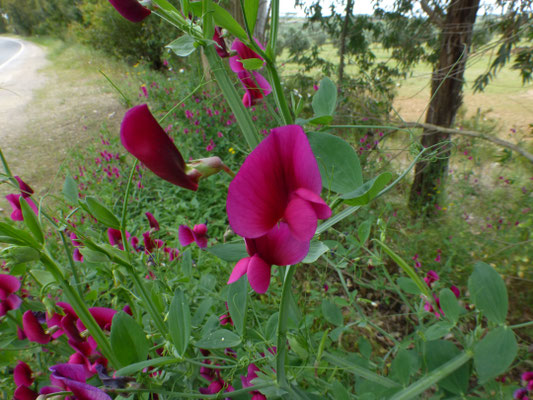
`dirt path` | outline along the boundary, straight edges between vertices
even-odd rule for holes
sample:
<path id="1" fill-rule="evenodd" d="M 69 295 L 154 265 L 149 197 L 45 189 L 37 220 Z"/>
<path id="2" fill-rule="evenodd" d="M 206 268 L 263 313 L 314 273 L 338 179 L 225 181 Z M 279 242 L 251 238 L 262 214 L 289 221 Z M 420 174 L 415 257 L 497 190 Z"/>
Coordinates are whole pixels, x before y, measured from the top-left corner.
<path id="1" fill-rule="evenodd" d="M 6 144 L 22 132 L 27 121 L 27 108 L 33 97 L 36 90 L 40 88 L 47 82 L 47 76 L 39 71 L 47 65 L 46 54 L 44 49 L 32 43 L 18 39 L 12 39 L 23 45 L 21 52 L 13 59 L 0 69 L 0 145 L 3 150 Z M 1 41 L 6 39 L 0 38 Z"/>
<path id="2" fill-rule="evenodd" d="M 118 98 L 97 70 L 101 69 L 108 71 L 104 61 L 95 58 L 94 54 L 82 48 L 58 44 L 51 47 L 47 58 L 47 49 L 24 40 L 25 52 L 0 71 L 0 93 L 0 145 L 14 175 L 19 175 L 34 188 L 37 194 L 42 195 L 50 191 L 56 192 L 61 190 L 63 178 L 58 174 L 69 154 L 73 149 L 83 150 L 97 139 L 102 126 L 106 125 L 111 131 L 117 131 L 124 109 Z M 7 185 L 0 185 L 0 215 L 7 216 L 10 211 L 4 196 L 13 190 Z"/>

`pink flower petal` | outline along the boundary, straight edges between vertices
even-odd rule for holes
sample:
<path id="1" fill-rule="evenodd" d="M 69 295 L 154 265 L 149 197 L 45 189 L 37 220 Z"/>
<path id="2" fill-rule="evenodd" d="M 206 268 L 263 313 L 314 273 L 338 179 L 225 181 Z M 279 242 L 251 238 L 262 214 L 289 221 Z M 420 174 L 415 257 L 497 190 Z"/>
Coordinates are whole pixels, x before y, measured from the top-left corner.
<path id="1" fill-rule="evenodd" d="M 149 222 L 151 228 L 152 228 L 157 231 L 160 230 L 160 227 L 158 222 L 155 218 L 150 212 L 146 212 L 145 214 Z"/>
<path id="2" fill-rule="evenodd" d="M 324 200 L 317 194 L 307 189 L 303 188 L 298 188 L 294 193 L 301 198 L 311 203 L 315 211 L 316 215 L 318 219 L 327 219 L 331 217 L 332 212 L 330 208 Z"/>
<path id="3" fill-rule="evenodd" d="M 317 194 L 321 191 L 321 179 L 317 163 L 303 129 L 299 126 L 292 125 L 273 129 L 271 134 L 265 138 L 247 158 L 229 187 L 227 202 L 228 219 L 233 230 L 241 236 L 248 238 L 256 238 L 264 235 L 277 224 L 284 215 L 291 193 L 301 188 L 307 189 Z"/>
<path id="4" fill-rule="evenodd" d="M 23 315 L 23 328 L 28 340 L 41 344 L 45 344 L 51 341 L 50 335 L 46 334 L 44 330 L 40 324 L 37 320 L 32 311 L 28 310 Z"/>
<path id="5" fill-rule="evenodd" d="M 33 381 L 31 368 L 25 362 L 19 361 L 14 370 L 13 375 L 14 381 L 16 386 L 19 386 L 23 385 L 28 387 L 32 385 Z"/>
<path id="6" fill-rule="evenodd" d="M 246 239 L 248 248 L 253 254 L 257 254 L 269 264 L 281 266 L 295 264 L 303 260 L 309 251 L 309 241 L 301 241 L 295 238 L 292 234 L 287 224 L 282 222 L 272 229 L 268 234 L 256 239 Z"/>
<path id="7" fill-rule="evenodd" d="M 34 192 L 32 188 L 27 184 L 18 176 L 14 176 L 14 177 L 17 181 L 19 183 L 19 187 L 22 195 L 24 198 L 27 198 L 31 196 Z"/>
<path id="8" fill-rule="evenodd" d="M 14 393 L 13 399 L 16 400 L 35 400 L 38 396 L 38 394 L 24 385 L 20 386 L 18 386 Z"/>
<path id="9" fill-rule="evenodd" d="M 159 177 L 178 186 L 195 191 L 198 187 L 197 179 L 189 176 L 185 173 L 186 166 L 182 156 L 174 144 L 155 119 L 150 112 L 146 104 L 142 104 L 132 108 L 126 112 L 121 125 L 121 141 L 126 150 L 134 156 Z"/>
<path id="10" fill-rule="evenodd" d="M 150 10 L 144 7 L 136 0 L 108 0 L 111 4 L 122 16 L 130 21 L 135 23 L 139 22 L 143 20 L 151 14 Z"/>
<path id="11" fill-rule="evenodd" d="M 94 307 L 89 309 L 89 311 L 100 327 L 105 330 L 110 330 L 113 318 L 117 311 L 113 309 L 101 307 Z"/>
<path id="12" fill-rule="evenodd" d="M 227 283 L 228 284 L 234 283 L 234 282 L 238 281 L 241 277 L 247 273 L 248 267 L 251 260 L 251 257 L 248 257 L 241 259 L 235 266 L 233 270 Z"/>
<path id="13" fill-rule="evenodd" d="M 195 241 L 194 236 L 192 231 L 188 226 L 184 225 L 180 225 L 178 229 L 178 238 L 181 246 L 186 246 Z"/>
<path id="14" fill-rule="evenodd" d="M 271 273 L 271 266 L 260 257 L 258 255 L 254 255 L 250 260 L 248 267 L 247 274 L 248 280 L 252 289 L 258 293 L 265 293 L 268 289 L 270 283 Z"/>
<path id="15" fill-rule="evenodd" d="M 20 289 L 21 284 L 19 279 L 11 275 L 5 274 L 0 274 L 0 300 L 6 300 L 8 296 Z"/>
<path id="16" fill-rule="evenodd" d="M 296 196 L 288 203 L 284 216 L 284 219 L 287 223 L 292 234 L 300 241 L 310 241 L 316 232 L 317 224 L 317 217 L 315 212 L 310 203 Z"/>

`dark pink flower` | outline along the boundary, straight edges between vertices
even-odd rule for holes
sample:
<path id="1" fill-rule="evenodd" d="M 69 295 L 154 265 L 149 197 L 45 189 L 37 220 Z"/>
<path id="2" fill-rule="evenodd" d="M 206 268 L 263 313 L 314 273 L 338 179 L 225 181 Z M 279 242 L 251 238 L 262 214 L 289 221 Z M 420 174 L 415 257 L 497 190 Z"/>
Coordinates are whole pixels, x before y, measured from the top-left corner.
<path id="1" fill-rule="evenodd" d="M 20 385 L 22 386 L 18 386 L 14 393 L 13 399 L 16 400 L 34 400 L 38 397 L 38 393 L 35 392 L 24 385 Z"/>
<path id="2" fill-rule="evenodd" d="M 16 386 L 21 386 L 23 385 L 28 387 L 32 385 L 33 381 L 32 374 L 32 370 L 25 362 L 19 361 L 14 370 L 13 375 L 14 381 Z"/>
<path id="3" fill-rule="evenodd" d="M 248 366 L 247 376 L 241 376 L 241 380 L 243 388 L 246 388 L 254 386 L 253 385 L 251 381 L 256 378 L 257 378 L 257 372 L 261 370 L 253 363 Z M 249 393 L 252 395 L 252 400 L 267 400 L 266 396 L 260 393 L 259 391 L 254 390 Z"/>
<path id="4" fill-rule="evenodd" d="M 14 177 L 17 181 L 19 185 L 20 190 L 23 197 L 26 198 L 30 197 L 34 192 L 32 188 L 28 185 L 18 176 L 14 176 Z"/>
<path id="5" fill-rule="evenodd" d="M 146 212 L 145 214 L 149 222 L 150 227 L 156 231 L 160 230 L 160 227 L 158 222 L 155 218 L 150 212 Z"/>
<path id="6" fill-rule="evenodd" d="M 168 136 L 152 115 L 145 103 L 134 107 L 127 111 L 122 121 L 120 133 L 123 146 L 149 169 L 162 179 L 181 187 L 195 191 L 198 187 L 198 177 L 192 177 L 187 175 L 185 162 L 181 154 Z"/>
<path id="7" fill-rule="evenodd" d="M 246 46 L 238 39 L 236 39 L 233 44 L 231 49 L 237 52 L 237 56 L 231 57 L 229 63 L 231 68 L 236 74 L 244 87 L 246 92 L 242 100 L 243 104 L 247 107 L 251 107 L 259 100 L 271 93 L 272 88 L 268 81 L 260 74 L 256 70 L 250 71 L 245 69 L 241 60 L 250 59 L 262 59 L 258 54 Z"/>
<path id="8" fill-rule="evenodd" d="M 513 399 L 520 400 L 528 400 L 528 392 L 526 388 L 520 388 L 516 390 L 515 390 L 513 394 Z"/>
<path id="9" fill-rule="evenodd" d="M 117 311 L 109 308 L 99 307 L 93 307 L 88 309 L 89 311 L 100 327 L 104 330 L 110 330 L 111 328 L 112 320 Z"/>
<path id="10" fill-rule="evenodd" d="M 119 250 L 124 250 L 124 247 L 122 241 L 122 236 L 121 231 L 113 228 L 108 228 L 107 232 L 109 243 L 113 246 L 118 246 Z M 128 240 L 130 236 L 129 232 L 126 232 L 126 237 Z"/>
<path id="11" fill-rule="evenodd" d="M 59 364 L 49 368 L 52 372 L 50 379 L 53 384 L 66 390 L 71 391 L 77 400 L 111 400 L 111 397 L 101 390 L 86 383 L 86 379 L 95 374 L 87 370 L 83 365 L 75 364 Z"/>
<path id="12" fill-rule="evenodd" d="M 11 219 L 15 221 L 23 221 L 23 217 L 21 208 L 20 203 L 20 198 L 23 197 L 21 194 L 10 194 L 5 196 L 5 197 L 11 206 L 12 210 Z M 38 209 L 34 202 L 29 198 L 29 197 L 25 199 L 35 213 L 38 214 Z"/>
<path id="13" fill-rule="evenodd" d="M 136 0 L 108 0 L 111 4 L 122 16 L 130 21 L 135 23 L 139 22 L 143 20 L 151 14 L 151 11 L 143 6 Z"/>
<path id="14" fill-rule="evenodd" d="M 456 298 L 459 298 L 460 296 L 460 292 L 459 288 L 455 287 L 457 286 L 452 285 L 450 288 L 450 289 L 454 294 Z"/>
<path id="15" fill-rule="evenodd" d="M 21 286 L 20 280 L 12 275 L 4 274 L 0 274 L 0 300 L 6 300 L 12 294 L 19 290 Z"/>
<path id="16" fill-rule="evenodd" d="M 281 266 L 295 264 L 301 261 L 306 256 L 309 251 L 309 241 L 301 241 L 295 238 L 291 233 L 287 223 L 281 222 L 263 236 L 255 239 L 250 239 L 246 238 L 246 245 L 247 251 L 250 256 L 240 260 L 236 265 L 233 270 L 228 281 L 228 285 L 234 282 L 246 274 L 251 287 L 258 293 L 265 293 L 269 287 L 271 274 L 271 265 L 277 265 Z"/>
<path id="17" fill-rule="evenodd" d="M 315 234 L 318 219 L 328 219 L 331 215 L 331 209 L 320 197 L 322 185 L 319 169 L 308 140 L 302 128 L 296 125 L 274 128 L 271 133 L 252 151 L 229 186 L 227 202 L 227 212 L 230 225 L 237 234 L 246 238 L 258 238 L 265 235 L 281 222 L 286 224 L 293 236 L 300 241 L 309 241 Z"/>
<path id="18" fill-rule="evenodd" d="M 178 232 L 178 238 L 181 246 L 186 246 L 195 241 L 200 248 L 206 248 L 208 243 L 207 228 L 206 224 L 198 224 L 193 227 L 192 231 L 187 225 L 180 225 Z"/>
<path id="19" fill-rule="evenodd" d="M 45 344 L 51 341 L 51 335 L 46 334 L 43 328 L 35 316 L 32 311 L 28 310 L 23 315 L 23 326 L 24 332 L 29 340 L 41 344 Z"/>
<path id="20" fill-rule="evenodd" d="M 222 33 L 220 27 L 215 27 L 215 31 L 214 34 L 213 39 L 217 44 L 215 47 L 217 53 L 221 58 L 225 58 L 229 57 L 229 54 L 224 40 L 222 36 Z"/>
<path id="21" fill-rule="evenodd" d="M 439 280 L 439 276 L 436 271 L 430 270 L 427 274 L 424 280 L 429 287 L 431 288 L 433 283 L 438 281 Z"/>

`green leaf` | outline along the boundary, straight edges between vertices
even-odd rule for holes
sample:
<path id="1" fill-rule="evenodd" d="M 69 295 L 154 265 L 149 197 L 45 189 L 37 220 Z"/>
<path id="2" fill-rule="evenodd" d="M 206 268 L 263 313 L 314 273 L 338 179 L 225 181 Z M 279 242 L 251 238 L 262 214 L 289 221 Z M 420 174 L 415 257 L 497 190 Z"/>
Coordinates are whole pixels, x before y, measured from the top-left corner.
<path id="1" fill-rule="evenodd" d="M 24 221 L 25 224 L 35 238 L 40 244 L 44 244 L 44 237 L 40 223 L 37 216 L 32 209 L 25 198 L 20 197 L 19 201 Z"/>
<path id="2" fill-rule="evenodd" d="M 478 343 L 474 346 L 474 364 L 481 384 L 505 372 L 512 363 L 516 356 L 518 351 L 518 347 L 514 333 L 510 328 L 501 326 L 490 332 Z"/>
<path id="3" fill-rule="evenodd" d="M 70 174 L 67 174 L 63 185 L 63 189 L 62 191 L 63 195 L 68 203 L 73 204 L 77 204 L 78 202 L 78 187 L 76 183 L 76 182 Z"/>
<path id="4" fill-rule="evenodd" d="M 345 385 L 340 382 L 336 380 L 330 385 L 330 390 L 331 394 L 333 394 L 334 398 L 338 400 L 351 400 L 350 394 L 346 388 Z"/>
<path id="5" fill-rule="evenodd" d="M 302 260 L 302 263 L 310 264 L 316 262 L 320 256 L 329 250 L 329 249 L 323 242 L 315 240 L 312 240 L 310 244 L 310 248 L 308 253 L 306 257 Z"/>
<path id="6" fill-rule="evenodd" d="M 308 132 L 308 138 L 313 152 L 317 160 L 324 187 L 338 193 L 347 193 L 352 192 L 362 185 L 363 181 L 360 163 L 357 154 L 349 144 L 339 137 L 329 134 L 321 132 Z"/>
<path id="7" fill-rule="evenodd" d="M 228 330 L 224 329 L 220 329 L 208 334 L 207 336 L 196 342 L 195 346 L 200 348 L 207 349 L 219 349 L 231 347 L 237 347 L 241 343 L 241 339 L 238 335 Z"/>
<path id="8" fill-rule="evenodd" d="M 144 369 L 150 367 L 155 367 L 174 363 L 178 360 L 172 356 L 166 357 L 159 357 L 155 359 L 151 359 L 132 364 L 120 369 L 115 372 L 116 376 L 127 376 Z"/>
<path id="9" fill-rule="evenodd" d="M 470 293 L 471 300 L 476 306 L 490 321 L 501 324 L 505 322 L 508 310 L 508 298 L 506 286 L 499 274 L 490 266 L 482 262 L 477 262 L 474 267 L 474 270 L 468 281 L 468 286 Z"/>
<path id="10" fill-rule="evenodd" d="M 120 223 L 117 217 L 107 208 L 102 204 L 95 198 L 89 195 L 86 199 L 86 203 L 90 213 L 101 223 L 109 227 L 116 229 L 120 229 Z"/>
<path id="11" fill-rule="evenodd" d="M 12 244 L 23 244 L 28 245 L 34 247 L 39 247 L 39 245 L 31 235 L 23 230 L 14 227 L 6 223 L 0 222 L 0 237 L 8 237 L 14 239 L 16 243 Z M 6 243 L 12 243 L 3 238 L 2 241 Z"/>
<path id="12" fill-rule="evenodd" d="M 121 366 L 124 367 L 137 362 L 145 361 L 148 355 L 150 344 L 143 330 L 132 317 L 121 310 L 114 315 L 112 322 L 110 340 L 113 351 Z"/>
<path id="13" fill-rule="evenodd" d="M 343 317 L 342 312 L 339 307 L 332 303 L 326 299 L 324 299 L 321 305 L 322 313 L 325 319 L 329 322 L 337 326 L 343 325 Z"/>
<path id="14" fill-rule="evenodd" d="M 269 318 L 266 325 L 265 331 L 266 339 L 272 342 L 274 342 L 276 338 L 276 335 L 279 317 L 279 312 L 274 312 Z"/>
<path id="15" fill-rule="evenodd" d="M 182 57 L 186 57 L 193 53 L 197 49 L 196 39 L 186 34 L 173 41 L 165 47 L 170 49 L 178 56 Z"/>
<path id="16" fill-rule="evenodd" d="M 211 6 L 213 10 L 213 15 L 215 24 L 225 29 L 232 34 L 244 42 L 248 42 L 248 38 L 246 32 L 237 22 L 228 11 L 223 8 L 216 3 L 212 3 Z M 202 2 L 191 2 L 190 5 L 193 12 L 197 17 L 202 17 Z"/>
<path id="17" fill-rule="evenodd" d="M 39 251 L 33 247 L 25 246 L 15 247 L 11 247 L 4 250 L 0 253 L 0 257 L 8 260 L 10 265 L 16 265 L 39 260 L 41 255 Z"/>
<path id="18" fill-rule="evenodd" d="M 202 323 L 207 313 L 208 313 L 212 306 L 214 302 L 213 298 L 209 297 L 203 300 L 198 307 L 194 313 L 191 320 L 192 326 L 196 327 L 201 326 Z"/>
<path id="19" fill-rule="evenodd" d="M 417 285 L 412 279 L 405 277 L 398 277 L 397 282 L 398 286 L 405 292 L 411 294 L 417 295 L 421 294 L 420 288 Z"/>
<path id="20" fill-rule="evenodd" d="M 432 341 L 438 339 L 439 339 L 444 336 L 452 329 L 454 325 L 452 323 L 445 321 L 440 321 L 429 327 L 425 332 L 425 336 L 427 341 Z"/>
<path id="21" fill-rule="evenodd" d="M 337 97 L 337 89 L 335 85 L 329 78 L 325 77 L 321 81 L 319 85 L 319 90 L 314 94 L 312 102 L 312 106 L 315 116 L 333 115 L 336 107 Z"/>
<path id="22" fill-rule="evenodd" d="M 360 224 L 358 228 L 358 237 L 361 244 L 364 245 L 368 239 L 370 235 L 371 228 L 372 222 L 371 220 L 367 220 Z"/>
<path id="23" fill-rule="evenodd" d="M 379 175 L 370 181 L 366 182 L 355 190 L 349 193 L 345 194 L 340 197 L 346 201 L 344 202 L 352 206 L 362 205 L 366 205 L 382 191 L 387 185 L 392 178 L 392 173 L 386 172 Z"/>
<path id="24" fill-rule="evenodd" d="M 257 58 L 250 58 L 248 59 L 247 59 L 237 60 L 242 63 L 243 67 L 247 70 L 256 70 L 261 69 L 264 63 L 265 62 L 261 59 Z"/>
<path id="25" fill-rule="evenodd" d="M 445 288 L 440 291 L 439 297 L 440 305 L 444 313 L 445 318 L 446 318 L 454 323 L 457 323 L 459 317 L 462 311 L 461 306 L 460 306 L 454 293 L 448 288 Z"/>
<path id="26" fill-rule="evenodd" d="M 182 253 L 180 266 L 183 274 L 188 277 L 190 277 L 192 273 L 192 260 L 191 251 L 192 250 L 188 249 Z"/>
<path id="27" fill-rule="evenodd" d="M 320 115 L 322 116 L 317 116 L 303 121 L 312 125 L 329 125 L 333 119 L 333 116 L 329 115 Z"/>
<path id="28" fill-rule="evenodd" d="M 244 11 L 249 30 L 253 35 L 254 31 L 258 12 L 259 4 L 259 0 L 244 0 Z"/>
<path id="29" fill-rule="evenodd" d="M 232 262 L 238 261 L 243 258 L 248 257 L 248 254 L 244 242 L 241 241 L 237 243 L 229 243 L 217 245 L 207 248 L 207 251 L 221 259 L 225 261 Z"/>
<path id="30" fill-rule="evenodd" d="M 239 280 L 229 285 L 227 301 L 228 309 L 236 330 L 242 337 L 244 333 L 247 309 L 248 287 L 248 281 L 246 276 L 242 276 Z"/>
<path id="31" fill-rule="evenodd" d="M 30 270 L 30 273 L 41 286 L 46 286 L 50 284 L 55 282 L 55 280 L 54 276 L 50 272 L 43 270 Z"/>
<path id="32" fill-rule="evenodd" d="M 104 253 L 99 251 L 92 250 L 86 247 L 80 247 L 79 249 L 81 254 L 83 255 L 85 261 L 92 263 L 100 263 L 109 262 L 110 260 L 108 256 Z"/>
<path id="33" fill-rule="evenodd" d="M 389 376 L 393 378 L 404 386 L 408 385 L 412 371 L 412 362 L 410 353 L 405 349 L 400 349 L 392 362 L 390 371 Z"/>
<path id="34" fill-rule="evenodd" d="M 456 345 L 451 342 L 443 340 L 437 340 L 426 343 L 426 359 L 428 371 L 438 371 L 441 366 L 458 356 L 461 352 Z M 455 394 L 467 393 L 466 392 L 468 388 L 470 373 L 470 365 L 466 363 L 449 375 L 438 381 L 439 386 Z"/>
<path id="35" fill-rule="evenodd" d="M 168 320 L 170 334 L 173 344 L 174 344 L 179 355 L 183 357 L 187 348 L 189 342 L 191 327 L 191 315 L 188 303 L 183 292 L 181 290 L 177 290 L 170 306 Z"/>
<path id="36" fill-rule="evenodd" d="M 188 16 L 189 14 L 190 5 L 190 1 L 188 0 L 181 0 L 181 4 L 183 13 L 184 16 Z"/>

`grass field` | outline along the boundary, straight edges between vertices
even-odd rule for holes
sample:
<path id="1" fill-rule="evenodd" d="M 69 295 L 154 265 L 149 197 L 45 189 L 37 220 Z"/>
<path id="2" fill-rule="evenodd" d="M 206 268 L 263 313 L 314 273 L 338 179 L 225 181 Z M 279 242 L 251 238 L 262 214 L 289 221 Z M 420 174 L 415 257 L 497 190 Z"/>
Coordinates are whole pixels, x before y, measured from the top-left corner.
<path id="1" fill-rule="evenodd" d="M 523 85 L 518 71 L 511 69 L 509 65 L 502 69 L 483 93 L 473 93 L 473 84 L 476 78 L 488 68 L 496 48 L 489 51 L 470 54 L 467 66 L 464 106 L 468 117 L 474 115 L 479 111 L 486 117 L 495 119 L 500 121 L 500 137 L 508 137 L 509 130 L 513 128 L 525 132 L 529 130 L 529 124 L 533 124 L 533 83 Z M 413 69 L 408 77 L 397 82 L 398 90 L 394 105 L 400 116 L 406 121 L 416 121 L 423 122 L 425 115 L 425 110 L 430 97 L 431 66 L 427 63 L 420 63 Z M 333 62 L 338 62 L 337 49 L 330 44 L 324 44 L 321 49 L 321 56 Z M 300 67 L 296 64 L 285 63 L 282 74 L 289 75 L 296 73 Z M 389 57 L 387 51 L 377 48 L 375 52 L 378 61 L 386 61 Z M 356 75 L 358 71 L 358 66 L 349 61 L 346 70 L 350 74 Z M 284 52 L 280 58 L 280 62 L 286 62 L 288 52 Z M 317 81 L 322 77 L 316 70 Z"/>

